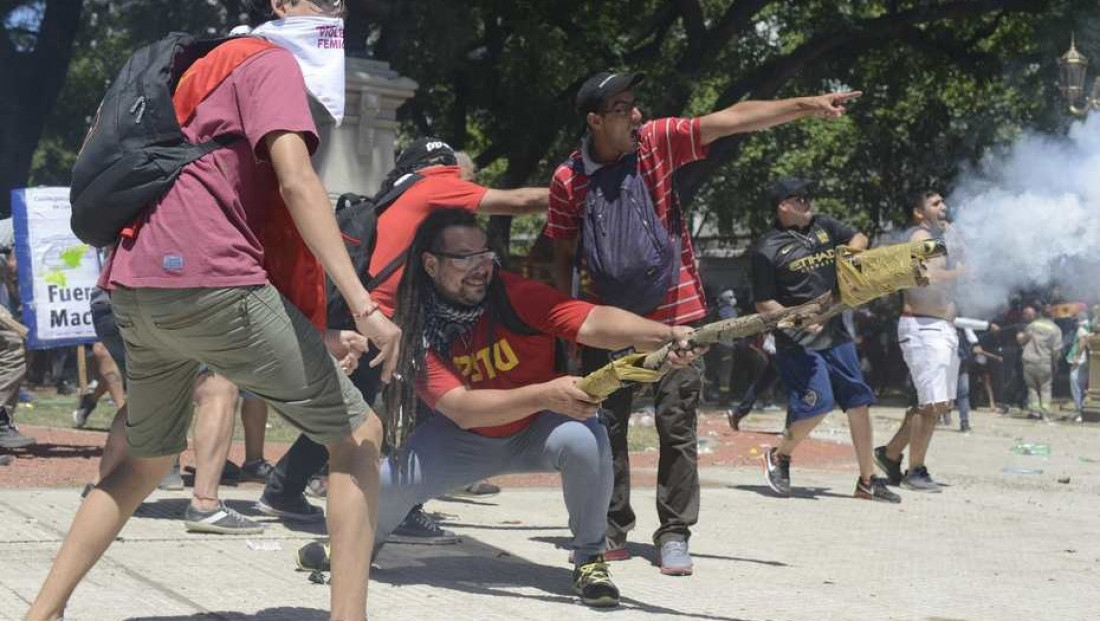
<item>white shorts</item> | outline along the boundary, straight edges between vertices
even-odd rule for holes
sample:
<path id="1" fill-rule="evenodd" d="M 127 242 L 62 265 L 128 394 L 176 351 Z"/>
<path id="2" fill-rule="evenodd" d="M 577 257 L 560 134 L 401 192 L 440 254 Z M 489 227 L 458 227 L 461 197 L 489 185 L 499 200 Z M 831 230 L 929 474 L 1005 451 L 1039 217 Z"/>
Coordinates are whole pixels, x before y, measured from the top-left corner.
<path id="1" fill-rule="evenodd" d="M 898 341 L 917 393 L 919 406 L 955 401 L 960 362 L 958 355 L 958 338 L 956 330 L 950 322 L 938 318 L 914 316 L 901 316 L 898 323 Z"/>

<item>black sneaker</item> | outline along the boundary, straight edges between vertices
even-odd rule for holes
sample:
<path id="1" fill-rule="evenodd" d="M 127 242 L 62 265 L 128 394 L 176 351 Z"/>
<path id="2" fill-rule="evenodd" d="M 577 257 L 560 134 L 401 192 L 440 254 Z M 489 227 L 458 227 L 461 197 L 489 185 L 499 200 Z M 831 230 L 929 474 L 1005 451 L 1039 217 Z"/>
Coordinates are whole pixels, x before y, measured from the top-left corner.
<path id="1" fill-rule="evenodd" d="M 234 485 L 240 481 L 242 476 L 241 467 L 227 459 L 224 466 L 220 479 L 219 484 L 224 485 Z M 189 465 L 183 468 L 183 472 L 187 473 L 193 478 L 196 473 L 196 469 L 194 465 Z"/>
<path id="2" fill-rule="evenodd" d="M 778 454 L 778 448 L 771 448 L 764 453 L 762 458 L 765 477 L 768 486 L 777 494 L 784 497 L 790 497 L 790 457 Z"/>
<path id="3" fill-rule="evenodd" d="M 315 541 L 305 545 L 298 550 L 296 558 L 298 569 L 304 571 L 331 571 L 330 567 L 331 545 L 328 539 L 323 541 Z"/>
<path id="4" fill-rule="evenodd" d="M 36 444 L 35 438 L 21 434 L 15 426 L 10 424 L 0 425 L 0 448 L 11 449 L 20 449 Z"/>
<path id="5" fill-rule="evenodd" d="M 732 430 L 736 431 L 740 431 L 740 422 L 751 412 L 747 411 L 743 412 L 737 409 L 730 408 L 727 412 L 727 420 Z"/>
<path id="6" fill-rule="evenodd" d="M 243 462 L 240 468 L 240 480 L 245 481 L 261 481 L 265 482 L 273 467 L 266 459 L 261 458 L 257 460 Z"/>
<path id="7" fill-rule="evenodd" d="M 72 417 L 75 428 L 82 428 L 86 425 L 87 421 L 91 414 L 97 406 L 97 400 L 90 394 L 86 394 L 81 399 L 77 409 L 73 411 Z"/>
<path id="8" fill-rule="evenodd" d="M 610 579 L 609 568 L 602 555 L 591 557 L 586 561 L 576 565 L 573 574 L 573 590 L 585 605 L 593 607 L 617 607 L 620 602 L 619 590 Z"/>
<path id="9" fill-rule="evenodd" d="M 908 471 L 902 481 L 901 485 L 907 489 L 920 492 L 937 493 L 942 491 L 941 486 L 932 479 L 925 466 L 919 466 Z"/>
<path id="10" fill-rule="evenodd" d="M 269 498 L 264 494 L 255 504 L 255 509 L 264 514 L 290 521 L 310 523 L 322 521 L 326 518 L 323 509 L 308 502 L 302 493 L 290 500 Z"/>
<path id="11" fill-rule="evenodd" d="M 857 480 L 857 485 L 853 497 L 878 502 L 901 503 L 901 497 L 897 494 L 888 489 L 885 479 L 871 475 L 869 483 L 865 483 L 861 476 Z"/>
<path id="12" fill-rule="evenodd" d="M 436 521 L 423 510 L 422 506 L 418 506 L 410 510 L 403 522 L 386 538 L 386 543 L 430 545 L 447 545 L 459 543 L 459 538 L 454 532 L 442 529 Z"/>
<path id="13" fill-rule="evenodd" d="M 234 534 L 249 535 L 262 533 L 264 529 L 262 525 L 246 518 L 220 501 L 218 507 L 210 511 L 200 511 L 190 504 L 185 511 L 184 522 L 186 530 L 193 532 L 197 532 L 221 534 Z"/>
<path id="14" fill-rule="evenodd" d="M 877 464 L 886 476 L 887 483 L 891 485 L 900 485 L 904 476 L 901 466 L 903 455 L 896 461 L 886 457 L 886 446 L 882 446 L 874 448 L 874 458 Z"/>
<path id="15" fill-rule="evenodd" d="M 969 433 L 973 430 L 968 422 L 960 423 L 959 432 L 964 434 Z"/>

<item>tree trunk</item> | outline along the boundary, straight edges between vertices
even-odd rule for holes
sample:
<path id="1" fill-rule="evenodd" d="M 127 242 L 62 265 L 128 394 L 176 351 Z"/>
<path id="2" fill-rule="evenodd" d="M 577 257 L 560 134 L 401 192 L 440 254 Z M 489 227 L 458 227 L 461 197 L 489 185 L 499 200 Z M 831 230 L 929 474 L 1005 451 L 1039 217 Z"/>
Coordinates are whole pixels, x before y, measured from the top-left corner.
<path id="1" fill-rule="evenodd" d="M 67 73 L 72 53 L 73 42 L 79 28 L 83 5 L 82 0 L 48 0 L 33 49 L 28 51 L 17 50 L 6 33 L 0 42 L 0 83 L 8 86 L 0 90 L 0 216 L 7 217 L 11 214 L 10 194 L 13 189 L 27 186 L 33 156 L 45 122 L 59 95 Z"/>

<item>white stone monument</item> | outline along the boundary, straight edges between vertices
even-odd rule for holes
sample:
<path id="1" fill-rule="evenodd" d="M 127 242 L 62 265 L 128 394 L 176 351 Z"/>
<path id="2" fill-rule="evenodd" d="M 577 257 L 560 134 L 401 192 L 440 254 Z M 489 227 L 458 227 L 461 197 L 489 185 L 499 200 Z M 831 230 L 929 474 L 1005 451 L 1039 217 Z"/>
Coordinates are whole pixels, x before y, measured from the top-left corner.
<path id="1" fill-rule="evenodd" d="M 351 192 L 368 195 L 375 193 L 385 175 L 393 168 L 397 132 L 396 109 L 413 96 L 418 86 L 416 82 L 393 71 L 386 62 L 350 57 L 346 59 L 346 83 L 347 95 L 344 120 L 338 128 L 331 124 L 318 126 L 322 144 L 312 161 L 333 201 L 341 194 Z"/>

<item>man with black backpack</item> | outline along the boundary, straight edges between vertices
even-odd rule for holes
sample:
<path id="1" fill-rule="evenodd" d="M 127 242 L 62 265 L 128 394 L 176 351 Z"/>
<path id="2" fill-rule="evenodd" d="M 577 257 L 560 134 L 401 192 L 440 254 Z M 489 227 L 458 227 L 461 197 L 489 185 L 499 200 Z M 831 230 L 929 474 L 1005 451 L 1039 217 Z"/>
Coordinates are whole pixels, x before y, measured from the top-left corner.
<path id="1" fill-rule="evenodd" d="M 572 292 L 574 265 L 580 266 L 592 288 L 581 293 L 602 303 L 617 306 L 666 324 L 680 326 L 693 324 L 706 317 L 706 306 L 690 235 L 674 188 L 673 173 L 682 166 L 706 157 L 708 144 L 732 134 L 755 131 L 810 116 L 833 118 L 843 115 L 843 103 L 860 93 L 837 93 L 773 101 L 746 101 L 698 118 L 663 118 L 644 123 L 633 89 L 643 80 L 643 74 L 600 72 L 582 83 L 575 104 L 587 127 L 580 146 L 553 174 L 547 233 L 554 241 L 555 276 L 560 292 Z M 693 570 L 687 542 L 699 511 L 699 486 L 697 466 L 696 409 L 702 389 L 701 363 L 667 374 L 655 387 L 656 426 L 660 439 L 657 498 L 660 526 L 654 535 L 662 574 L 689 575 Z M 621 390 L 605 402 L 605 413 L 615 464 L 615 488 L 608 514 L 608 560 L 624 560 L 630 556 L 625 547 L 627 532 L 633 528 L 636 519 L 631 507 L 627 427 L 631 411 L 632 389 Z M 587 348 L 582 351 L 582 366 L 586 373 L 608 363 L 609 351 Z"/>
<path id="2" fill-rule="evenodd" d="M 394 170 L 390 172 L 373 198 L 360 200 L 343 208 L 338 215 L 350 253 L 362 280 L 385 316 L 392 316 L 396 305 L 397 289 L 403 270 L 406 253 L 418 226 L 432 213 L 441 208 L 457 207 L 473 213 L 512 215 L 543 212 L 547 207 L 548 190 L 544 188 L 491 189 L 463 178 L 454 150 L 439 138 L 425 137 L 415 141 L 399 153 Z M 313 521 L 323 519 L 323 510 L 305 500 L 304 492 L 310 478 L 320 471 L 328 460 L 327 450 L 303 434 L 276 465 L 256 508 L 266 514 L 294 521 Z M 456 543 L 455 534 L 443 530 L 417 506 L 393 536 L 396 541 L 426 544 Z M 368 402 L 373 402 L 380 384 L 378 368 L 362 365 L 350 377 Z M 327 321 L 330 328 L 347 328 L 351 318 L 339 300 L 331 299 Z"/>
<path id="3" fill-rule="evenodd" d="M 135 509 L 170 468 L 175 455 L 186 445 L 192 392 L 201 364 L 266 401 L 331 453 L 329 531 L 334 535 L 331 617 L 362 621 L 366 616 L 369 557 L 374 538 L 382 424 L 327 351 L 317 325 L 277 290 L 261 237 L 298 235 L 308 249 L 303 255 L 321 266 L 336 283 L 354 318 L 355 327 L 381 351 L 371 363 L 383 365 L 383 379 L 388 380 L 396 361 L 400 330 L 379 309 L 359 280 L 340 240 L 330 201 L 309 159 L 319 142 L 307 100 L 307 84 L 295 55 L 296 47 L 244 38 L 206 46 L 176 35 L 134 53 L 109 91 L 73 173 L 86 182 L 88 170 L 105 169 L 95 183 L 74 184 L 74 232 L 88 234 L 97 210 L 106 214 L 121 203 L 90 199 L 86 193 L 130 184 L 125 191 L 105 193 L 122 201 L 149 178 L 111 169 L 94 157 L 101 153 L 112 153 L 112 137 L 148 126 L 150 134 L 113 145 L 124 163 L 132 155 L 161 165 L 150 165 L 139 170 L 151 175 L 154 188 L 137 212 L 117 219 L 126 227 L 85 235 L 117 244 L 100 283 L 111 292 L 112 311 L 127 347 L 129 389 L 126 461 L 88 494 L 27 617 L 34 621 L 53 621 L 62 617 L 74 589 L 109 546 Z M 342 44 L 318 46 L 318 36 L 342 36 L 342 0 L 269 0 L 258 8 L 321 67 L 342 63 Z M 172 158 L 158 160 L 167 153 L 178 155 L 168 146 L 147 139 L 156 127 L 166 128 L 162 141 L 181 137 L 199 149 L 174 177 L 160 177 Z M 319 289 L 300 291 L 304 302 L 323 307 L 323 280 Z M 340 54 L 317 59 L 319 49 Z"/>
<path id="4" fill-rule="evenodd" d="M 619 604 L 619 591 L 611 581 L 602 555 L 605 545 L 605 515 L 611 491 L 611 456 L 605 429 L 596 418 L 597 404 L 576 385 L 577 377 L 563 376 L 555 369 L 555 337 L 609 349 L 633 346 L 650 351 L 675 340 L 682 348 L 693 329 L 650 321 L 614 307 L 598 306 L 561 295 L 547 285 L 498 270 L 496 256 L 472 213 L 458 209 L 435 210 L 418 229 L 409 252 L 410 264 L 402 278 L 395 320 L 405 327 L 398 373 L 403 379 L 387 387 L 387 438 L 398 450 L 383 464 L 378 533 L 382 537 L 394 529 L 411 506 L 485 477 L 511 472 L 560 471 L 572 538 L 574 591 L 587 606 L 608 607 Z M 696 352 L 674 350 L 669 359 L 678 368 L 694 361 Z"/>

